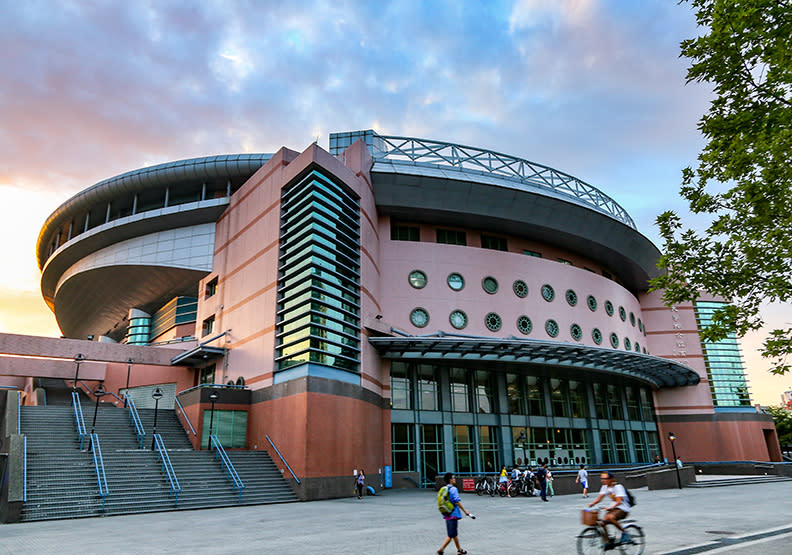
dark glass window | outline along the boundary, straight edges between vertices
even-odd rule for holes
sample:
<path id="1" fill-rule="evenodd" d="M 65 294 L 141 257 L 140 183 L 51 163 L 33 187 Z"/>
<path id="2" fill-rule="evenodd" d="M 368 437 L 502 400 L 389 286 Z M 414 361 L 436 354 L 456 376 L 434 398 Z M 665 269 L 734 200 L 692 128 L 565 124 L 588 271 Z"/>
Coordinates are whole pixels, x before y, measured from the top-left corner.
<path id="1" fill-rule="evenodd" d="M 501 251 L 507 251 L 507 240 L 504 238 L 481 234 L 481 244 L 482 248 Z"/>
<path id="2" fill-rule="evenodd" d="M 468 394 L 469 388 L 467 381 L 467 373 L 464 369 L 458 368 L 452 368 L 450 372 L 451 401 L 452 407 L 452 411 L 461 412 L 468 412 L 470 407 Z"/>
<path id="3" fill-rule="evenodd" d="M 437 243 L 457 245 L 466 245 L 466 232 L 462 231 L 443 229 L 437 229 L 436 233 Z"/>
<path id="4" fill-rule="evenodd" d="M 539 252 L 531 250 L 523 249 L 523 254 L 530 256 L 541 258 L 542 258 L 542 254 Z"/>
<path id="5" fill-rule="evenodd" d="M 212 333 L 214 326 L 215 316 L 213 315 L 204 320 L 202 324 L 202 338 Z"/>
<path id="6" fill-rule="evenodd" d="M 410 226 L 410 225 L 391 223 L 391 240 L 406 241 L 420 241 L 420 228 L 417 226 Z"/>
<path id="7" fill-rule="evenodd" d="M 473 426 L 458 425 L 454 427 L 454 448 L 456 467 L 456 472 L 474 472 L 473 464 L 475 456 L 475 452 L 473 440 Z"/>
<path id="8" fill-rule="evenodd" d="M 545 412 L 543 385 L 541 378 L 534 376 L 526 376 L 526 388 L 525 393 L 529 415 L 544 416 Z"/>
<path id="9" fill-rule="evenodd" d="M 521 376 L 516 374 L 507 374 L 507 395 L 509 406 L 509 414 L 524 414 L 524 402 L 521 384 Z"/>
<path id="10" fill-rule="evenodd" d="M 392 424 L 392 449 L 393 471 L 407 472 L 416 470 L 415 461 L 415 452 L 414 429 L 413 424 Z"/>
<path id="11" fill-rule="evenodd" d="M 218 281 L 218 277 L 213 278 L 213 279 L 206 283 L 205 290 L 205 298 L 211 297 L 215 295 L 217 291 Z"/>
<path id="12" fill-rule="evenodd" d="M 570 406 L 571 404 L 571 416 L 577 418 L 583 418 L 588 416 L 586 391 L 585 384 L 582 382 L 571 380 L 568 383 Z"/>
<path id="13" fill-rule="evenodd" d="M 483 413 L 490 414 L 494 412 L 493 395 L 493 389 L 491 375 L 488 371 L 475 371 L 475 382 L 476 408 L 479 413 Z"/>
<path id="14" fill-rule="evenodd" d="M 418 396 L 420 404 L 420 410 L 430 410 L 434 411 L 439 409 L 438 393 L 439 391 L 435 367 L 431 365 L 422 365 L 418 365 Z"/>
<path id="15" fill-rule="evenodd" d="M 569 410 L 567 401 L 565 380 L 551 378 L 550 380 L 551 396 L 553 416 L 560 417 L 569 417 Z"/>
<path id="16" fill-rule="evenodd" d="M 407 364 L 394 360 L 391 364 L 391 407 L 394 409 L 412 409 L 411 396 L 411 381 L 409 376 Z"/>

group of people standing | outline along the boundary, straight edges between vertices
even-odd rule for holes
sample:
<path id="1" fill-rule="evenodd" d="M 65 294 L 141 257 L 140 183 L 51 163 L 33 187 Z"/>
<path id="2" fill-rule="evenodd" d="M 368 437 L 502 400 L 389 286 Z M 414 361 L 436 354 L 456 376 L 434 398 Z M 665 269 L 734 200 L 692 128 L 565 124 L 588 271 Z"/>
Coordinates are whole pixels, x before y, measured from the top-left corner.
<path id="1" fill-rule="evenodd" d="M 503 485 L 507 488 L 508 496 L 512 497 L 507 485 L 510 479 L 515 482 L 519 482 L 532 489 L 536 489 L 542 500 L 548 502 L 548 496 L 554 497 L 553 480 L 553 475 L 546 462 L 541 464 L 534 473 L 530 467 L 522 471 L 516 465 L 510 474 L 503 465 L 498 479 L 499 485 Z"/>

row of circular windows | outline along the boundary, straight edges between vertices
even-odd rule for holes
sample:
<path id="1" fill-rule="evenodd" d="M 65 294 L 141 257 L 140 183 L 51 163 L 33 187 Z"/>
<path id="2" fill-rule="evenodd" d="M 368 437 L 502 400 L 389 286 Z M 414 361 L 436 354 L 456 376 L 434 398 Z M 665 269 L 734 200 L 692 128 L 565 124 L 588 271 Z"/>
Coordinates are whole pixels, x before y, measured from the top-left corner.
<path id="1" fill-rule="evenodd" d="M 428 280 L 426 274 L 420 270 L 413 270 L 409 275 L 408 280 L 411 286 L 417 289 L 422 289 L 426 285 Z M 449 287 L 455 291 L 460 291 L 464 288 L 465 280 L 461 274 L 455 272 L 448 275 L 446 280 Z M 481 283 L 483 290 L 489 294 L 496 294 L 500 286 L 493 276 L 484 277 Z M 530 289 L 524 280 L 515 280 L 512 285 L 512 290 L 518 298 L 526 298 Z M 555 292 L 552 286 L 548 284 L 543 284 L 540 291 L 542 298 L 549 303 L 555 299 Z M 636 318 L 633 312 L 629 312 L 629 321 L 633 327 L 637 326 L 644 336 L 647 334 L 641 318 Z M 573 307 L 578 304 L 578 296 L 574 290 L 568 289 L 565 293 L 565 298 L 568 304 Z M 588 295 L 586 301 L 588 308 L 594 313 L 598 307 L 598 300 L 592 295 Z M 605 300 L 605 311 L 608 316 L 613 316 L 615 312 L 614 305 L 610 300 Z M 627 312 L 623 306 L 618 306 L 619 319 L 626 321 L 628 317 Z"/>
<path id="2" fill-rule="evenodd" d="M 429 320 L 429 314 L 426 309 L 419 307 L 412 310 L 410 320 L 413 325 L 419 328 L 427 327 Z M 449 322 L 451 326 L 458 330 L 464 329 L 468 323 L 468 316 L 462 310 L 453 310 L 449 316 Z M 497 313 L 491 312 L 485 316 L 484 322 L 487 328 L 494 333 L 502 328 L 502 319 Z M 522 315 L 517 318 L 516 325 L 519 332 L 525 335 L 530 334 L 533 329 L 533 324 L 528 316 Z M 549 318 L 545 323 L 545 330 L 548 335 L 553 338 L 557 337 L 561 331 L 557 322 Z M 647 354 L 646 349 L 641 347 L 637 341 L 633 343 L 629 338 L 625 337 L 622 342 L 625 350 L 633 350 L 640 353 Z M 583 336 L 582 327 L 574 322 L 570 327 L 570 336 L 576 341 L 580 341 Z M 601 345 L 603 341 L 603 333 L 597 328 L 593 328 L 591 334 L 593 342 L 597 345 Z M 609 337 L 610 344 L 614 348 L 619 348 L 620 341 L 617 333 L 611 333 Z"/>

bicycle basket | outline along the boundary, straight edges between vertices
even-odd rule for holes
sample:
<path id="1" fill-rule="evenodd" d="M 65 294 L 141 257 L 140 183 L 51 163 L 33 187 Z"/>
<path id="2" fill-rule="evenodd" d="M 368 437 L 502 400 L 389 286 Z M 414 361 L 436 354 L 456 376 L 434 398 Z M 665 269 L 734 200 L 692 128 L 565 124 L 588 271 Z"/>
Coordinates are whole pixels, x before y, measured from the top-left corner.
<path id="1" fill-rule="evenodd" d="M 598 511 L 594 510 L 589 510 L 585 509 L 581 511 L 581 519 L 583 524 L 587 526 L 593 526 L 596 524 L 598 517 Z"/>

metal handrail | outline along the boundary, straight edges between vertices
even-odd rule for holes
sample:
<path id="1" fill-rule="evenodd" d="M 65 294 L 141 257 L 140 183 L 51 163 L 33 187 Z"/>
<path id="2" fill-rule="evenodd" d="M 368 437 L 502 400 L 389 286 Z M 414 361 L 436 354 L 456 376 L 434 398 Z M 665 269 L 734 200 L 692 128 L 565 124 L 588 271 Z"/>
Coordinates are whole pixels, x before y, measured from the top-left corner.
<path id="1" fill-rule="evenodd" d="M 78 437 L 80 444 L 80 450 L 82 450 L 84 438 L 88 435 L 87 434 L 78 391 L 72 391 L 72 404 L 74 413 Z"/>
<path id="2" fill-rule="evenodd" d="M 21 391 L 17 391 L 18 395 L 18 400 L 17 421 L 17 434 L 21 434 Z"/>
<path id="3" fill-rule="evenodd" d="M 84 386 L 92 395 L 96 396 L 95 392 L 87 385 L 84 381 L 80 380 L 80 384 Z M 110 395 L 114 397 L 119 401 L 123 402 L 123 399 L 116 394 L 108 391 L 109 392 L 105 392 L 106 395 Z"/>
<path id="4" fill-rule="evenodd" d="M 298 485 L 301 483 L 289 465 L 268 435 L 265 435 L 266 440 L 268 441 L 280 459 L 286 467 L 295 480 Z"/>
<path id="5" fill-rule="evenodd" d="M 23 436 L 23 502 L 27 502 L 27 441 L 26 436 Z"/>
<path id="6" fill-rule="evenodd" d="M 175 494 L 175 499 L 174 506 L 178 506 L 178 494 L 182 491 L 170 460 L 162 438 L 160 434 L 154 434 L 155 449 L 158 454 L 159 459 L 162 463 L 161 472 L 164 471 L 169 482 L 171 491 L 170 490 L 170 495 Z"/>
<path id="7" fill-rule="evenodd" d="M 97 433 L 91 433 L 91 447 L 99 491 L 99 495 L 102 499 L 102 511 L 104 514 L 106 497 L 109 493 L 101 449 Z"/>
<path id="8" fill-rule="evenodd" d="M 197 436 L 197 435 L 192 425 L 188 416 L 180 402 L 177 396 L 174 399 L 176 404 L 179 408 L 190 430 L 193 434 L 193 436 Z"/>
<path id="9" fill-rule="evenodd" d="M 130 424 L 134 426 L 137 439 L 139 444 L 139 448 L 142 449 L 144 440 L 146 434 L 144 429 L 135 404 L 131 396 L 127 393 L 125 395 L 127 402 L 128 409 L 130 417 Z"/>
<path id="10" fill-rule="evenodd" d="M 248 385 L 240 385 L 218 384 L 199 384 L 199 385 L 191 387 L 177 393 L 176 396 L 184 394 L 197 389 L 236 389 L 241 390 L 248 389 Z"/>
<path id="11" fill-rule="evenodd" d="M 239 496 L 239 503 L 241 503 L 241 497 L 242 491 L 245 487 L 243 483 L 225 451 L 222 445 L 213 433 L 210 437 L 210 446 L 216 449 L 216 460 L 219 458 L 226 470 L 226 475 L 234 483 L 233 487 L 238 490 Z"/>

